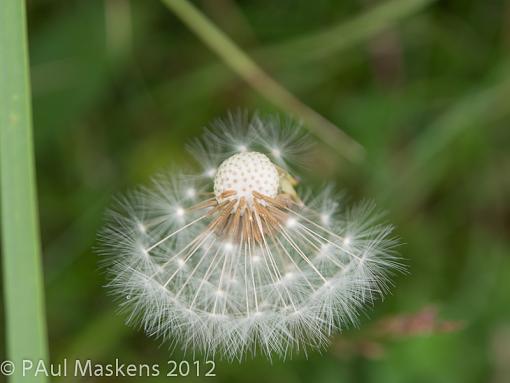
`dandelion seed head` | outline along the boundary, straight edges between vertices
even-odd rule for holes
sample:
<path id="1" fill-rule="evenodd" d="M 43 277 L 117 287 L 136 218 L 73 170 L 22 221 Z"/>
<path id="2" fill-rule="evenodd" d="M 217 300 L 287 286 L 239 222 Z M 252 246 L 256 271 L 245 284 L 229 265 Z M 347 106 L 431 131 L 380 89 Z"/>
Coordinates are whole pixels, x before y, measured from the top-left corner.
<path id="1" fill-rule="evenodd" d="M 309 139 L 301 133 L 297 125 L 281 119 L 239 114 L 215 123 L 202 140 L 195 141 L 192 150 L 201 168 L 194 176 L 174 174 L 156 177 L 151 185 L 120 199 L 107 215 L 107 223 L 99 236 L 110 279 L 109 286 L 119 297 L 120 305 L 129 315 L 128 322 L 139 325 L 150 335 L 173 341 L 186 350 L 203 352 L 208 357 L 219 356 L 230 360 L 261 352 L 267 355 L 291 356 L 293 350 L 319 349 L 325 346 L 332 334 L 356 322 L 357 312 L 385 293 L 390 286 L 389 277 L 393 271 L 402 269 L 395 252 L 396 240 L 391 237 L 392 227 L 381 223 L 372 204 L 363 203 L 355 207 L 346 207 L 332 187 L 324 186 L 319 192 L 307 191 L 306 185 L 296 185 L 298 178 L 293 170 L 299 163 Z"/>
<path id="2" fill-rule="evenodd" d="M 225 160 L 220 166 L 214 180 L 214 193 L 219 203 L 222 203 L 225 198 L 221 196 L 227 191 L 235 191 L 230 199 L 235 198 L 238 202 L 242 197 L 247 201 L 248 205 L 253 206 L 253 192 L 257 192 L 263 195 L 274 198 L 277 194 L 279 186 L 279 177 L 277 169 L 271 162 L 268 157 L 263 154 L 255 152 L 243 152 L 234 155 Z"/>

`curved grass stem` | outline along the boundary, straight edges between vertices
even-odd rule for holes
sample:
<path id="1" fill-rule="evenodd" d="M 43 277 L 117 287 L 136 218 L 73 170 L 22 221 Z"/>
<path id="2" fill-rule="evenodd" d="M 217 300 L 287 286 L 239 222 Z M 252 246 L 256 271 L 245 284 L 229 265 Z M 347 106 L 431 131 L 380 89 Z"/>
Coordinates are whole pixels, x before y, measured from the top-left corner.
<path id="1" fill-rule="evenodd" d="M 161 0 L 169 8 L 213 51 L 235 72 L 248 83 L 251 87 L 276 106 L 304 120 L 308 129 L 319 138 L 337 150 L 348 159 L 355 162 L 360 160 L 363 156 L 364 150 L 361 145 L 320 114 L 301 101 L 283 86 L 275 80 L 266 72 L 227 36 L 202 14 L 199 10 L 186 0 Z"/>

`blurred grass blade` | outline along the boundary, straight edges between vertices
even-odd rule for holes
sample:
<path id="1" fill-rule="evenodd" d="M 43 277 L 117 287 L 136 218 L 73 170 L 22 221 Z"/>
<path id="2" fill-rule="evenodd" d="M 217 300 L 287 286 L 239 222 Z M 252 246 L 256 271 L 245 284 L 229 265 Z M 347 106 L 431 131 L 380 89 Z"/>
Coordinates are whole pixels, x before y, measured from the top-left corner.
<path id="1" fill-rule="evenodd" d="M 363 41 L 369 40 L 376 35 L 393 26 L 398 22 L 418 12 L 437 0 L 394 0 L 384 2 L 344 22 L 328 27 L 316 32 L 312 32 L 288 41 L 277 43 L 266 48 L 261 49 L 260 54 L 265 58 L 278 57 L 285 57 L 286 61 L 296 61 L 300 63 L 311 61 L 318 61 Z"/>
<path id="2" fill-rule="evenodd" d="M 296 97 L 272 78 L 261 68 L 227 36 L 212 23 L 196 8 L 186 0 L 161 0 L 165 4 L 233 70 L 253 88 L 270 101 L 280 108 L 303 119 L 307 123 L 307 127 L 311 132 L 352 161 L 359 161 L 363 156 L 364 150 L 362 146 L 317 112 L 303 103 Z"/>
<path id="3" fill-rule="evenodd" d="M 26 28 L 26 13 L 24 0 L 1 0 L 0 5 L 0 153 L 3 259 L 4 289 L 6 320 L 7 357 L 15 362 L 17 368 L 15 375 L 11 377 L 11 382 L 47 382 L 46 376 L 21 377 L 21 359 L 47 360 L 46 326 L 41 266 L 33 148 L 31 125 L 31 115 Z"/>
<path id="4" fill-rule="evenodd" d="M 455 140 L 472 129 L 484 130 L 489 123 L 510 115 L 508 100 L 510 96 L 510 71 L 505 70 L 498 77 L 498 81 L 492 83 L 463 96 L 412 141 L 406 149 L 408 159 L 404 170 L 400 169 L 398 179 L 388 191 L 386 197 L 388 203 L 393 200 L 395 195 L 401 196 L 398 200 L 398 209 L 403 212 L 413 212 L 419 203 L 423 202 L 440 183 L 444 179 L 449 177 L 449 169 L 457 158 L 452 154 Z M 503 67 L 508 68 L 508 61 L 505 61 Z"/>

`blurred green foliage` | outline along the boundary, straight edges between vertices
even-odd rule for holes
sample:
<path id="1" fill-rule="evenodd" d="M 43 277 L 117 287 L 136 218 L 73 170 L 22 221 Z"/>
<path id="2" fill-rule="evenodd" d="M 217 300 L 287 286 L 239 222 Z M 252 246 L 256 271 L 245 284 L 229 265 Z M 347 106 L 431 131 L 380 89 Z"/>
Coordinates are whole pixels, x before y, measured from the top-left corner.
<path id="1" fill-rule="evenodd" d="M 365 160 L 354 164 L 320 143 L 304 173 L 313 182 L 335 181 L 353 200 L 374 199 L 402 238 L 401 251 L 410 273 L 396 278 L 392 295 L 361 317 L 360 326 L 336 336 L 330 349 L 285 361 L 258 358 L 239 364 L 217 363 L 216 378 L 184 378 L 188 381 L 247 382 L 452 382 L 508 381 L 510 368 L 510 3 L 506 1 L 442 0 L 428 4 L 421 11 L 392 23 L 380 33 L 356 39 L 339 49 L 330 33 L 322 41 L 320 31 L 344 25 L 380 3 L 375 0 L 258 1 L 202 0 L 193 2 L 279 82 L 310 107 L 332 121 L 365 147 Z M 192 359 L 124 325 L 105 289 L 93 248 L 104 210 L 113 196 L 148 180 L 155 171 L 190 163 L 184 145 L 211 120 L 239 107 L 274 112 L 276 108 L 246 85 L 159 1 L 99 0 L 30 0 L 28 9 L 33 91 L 34 125 L 51 358 L 89 358 L 105 363 L 116 358 L 126 361 L 164 364 L 166 360 Z M 367 355 L 351 345 L 369 336 L 369 330 L 379 318 L 414 313 L 431 304 L 437 305 L 441 318 L 465 323 L 458 331 L 409 334 L 382 341 L 378 355 Z M 163 376 L 148 381 L 167 381 Z"/>

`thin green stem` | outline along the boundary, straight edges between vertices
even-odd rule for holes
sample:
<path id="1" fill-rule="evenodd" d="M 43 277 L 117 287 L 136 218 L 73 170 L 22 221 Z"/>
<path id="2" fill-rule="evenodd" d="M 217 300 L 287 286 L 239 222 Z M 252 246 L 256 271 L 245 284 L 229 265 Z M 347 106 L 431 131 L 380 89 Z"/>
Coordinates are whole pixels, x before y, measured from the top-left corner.
<path id="1" fill-rule="evenodd" d="M 352 161 L 359 161 L 363 156 L 364 150 L 362 146 L 332 123 L 314 110 L 302 102 L 294 95 L 272 78 L 226 35 L 204 16 L 199 10 L 186 0 L 162 0 L 189 28 L 233 70 L 241 77 L 254 89 L 267 99 L 280 108 L 303 119 L 307 124 L 307 128 L 314 134 Z"/>
<path id="2" fill-rule="evenodd" d="M 1 0 L 0 5 L 0 153 L 3 263 L 6 322 L 7 357 L 15 363 L 16 370 L 10 382 L 47 382 L 45 375 L 23 377 L 21 372 L 22 360 L 47 361 L 47 344 L 43 286 L 40 255 L 40 248 L 33 148 L 28 58 L 26 28 L 26 15 L 25 2 L 18 0 Z"/>

